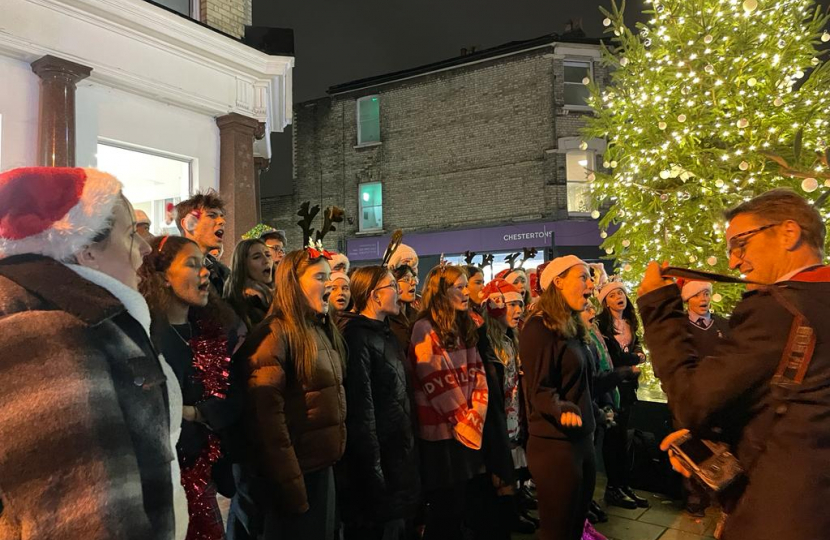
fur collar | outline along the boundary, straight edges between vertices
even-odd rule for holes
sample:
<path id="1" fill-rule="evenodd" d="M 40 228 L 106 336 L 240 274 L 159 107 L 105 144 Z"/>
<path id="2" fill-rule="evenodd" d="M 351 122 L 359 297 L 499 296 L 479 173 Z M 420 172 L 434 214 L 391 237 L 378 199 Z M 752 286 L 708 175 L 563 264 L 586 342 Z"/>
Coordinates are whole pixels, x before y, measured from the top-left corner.
<path id="1" fill-rule="evenodd" d="M 86 267 L 74 264 L 65 264 L 65 266 L 73 271 L 81 277 L 105 289 L 123 304 L 130 315 L 141 324 L 149 336 L 151 319 L 149 309 L 145 300 L 139 292 L 132 289 L 121 282 L 99 271 Z"/>

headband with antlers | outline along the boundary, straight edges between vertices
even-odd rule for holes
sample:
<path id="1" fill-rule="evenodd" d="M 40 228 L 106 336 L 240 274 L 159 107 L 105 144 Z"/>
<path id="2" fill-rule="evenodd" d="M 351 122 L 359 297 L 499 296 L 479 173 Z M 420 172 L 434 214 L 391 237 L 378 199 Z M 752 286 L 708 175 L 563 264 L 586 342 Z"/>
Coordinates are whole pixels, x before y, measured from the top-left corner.
<path id="1" fill-rule="evenodd" d="M 464 256 L 465 263 L 469 266 L 473 266 L 475 265 L 474 260 L 478 253 L 467 250 L 464 254 L 465 258 Z"/>
<path id="2" fill-rule="evenodd" d="M 402 242 L 403 236 L 402 230 L 398 229 L 393 232 L 393 233 L 388 246 L 384 254 L 382 261 L 382 266 L 386 267 L 393 254 L 395 253 Z"/>
<path id="3" fill-rule="evenodd" d="M 517 252 L 506 256 L 504 259 L 505 262 L 507 262 L 511 271 L 515 269 L 516 265 L 516 261 L 521 254 L 522 256 L 522 252 Z"/>
<path id="4" fill-rule="evenodd" d="M 493 254 L 482 254 L 482 261 L 480 267 L 481 268 L 483 269 L 489 266 L 492 267 L 494 256 Z"/>
<path id="5" fill-rule="evenodd" d="M 322 241 L 327 234 L 336 230 L 334 224 L 344 221 L 344 212 L 341 208 L 334 206 L 327 207 L 324 212 L 324 221 L 322 229 L 316 232 L 316 240 L 312 241 L 312 236 L 315 232 L 312 223 L 320 210 L 319 204 L 310 208 L 310 201 L 302 202 L 299 212 L 296 214 L 302 218 L 298 223 L 303 231 L 303 244 L 311 259 L 316 259 L 322 257 L 330 261 L 334 254 L 324 249 Z"/>
<path id="6" fill-rule="evenodd" d="M 535 258 L 538 252 L 537 248 L 523 248 L 523 254 L 522 259 L 517 268 L 523 268 L 524 263 L 529 260 Z"/>

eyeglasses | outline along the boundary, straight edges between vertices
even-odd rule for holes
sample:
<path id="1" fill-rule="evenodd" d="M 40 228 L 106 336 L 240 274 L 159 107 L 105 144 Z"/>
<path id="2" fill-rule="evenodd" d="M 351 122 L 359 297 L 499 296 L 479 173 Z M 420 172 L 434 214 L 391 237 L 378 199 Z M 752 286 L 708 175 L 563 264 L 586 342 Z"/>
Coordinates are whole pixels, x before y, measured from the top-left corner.
<path id="1" fill-rule="evenodd" d="M 394 282 L 387 285 L 379 287 L 377 287 L 373 290 L 376 292 L 387 288 L 394 288 L 397 292 L 398 288 L 397 282 Z"/>
<path id="2" fill-rule="evenodd" d="M 759 227 L 736 235 L 729 239 L 727 246 L 727 253 L 729 258 L 734 257 L 741 260 L 745 255 L 746 246 L 751 238 L 763 231 L 779 225 L 782 223 L 778 222 Z"/>
<path id="3" fill-rule="evenodd" d="M 419 280 L 417 277 L 413 276 L 414 277 L 406 277 L 396 280 L 399 282 L 405 283 L 409 285 L 415 285 L 419 284 Z"/>
<path id="4" fill-rule="evenodd" d="M 286 250 L 282 247 L 270 246 L 268 246 L 269 249 L 276 254 L 285 254 Z"/>

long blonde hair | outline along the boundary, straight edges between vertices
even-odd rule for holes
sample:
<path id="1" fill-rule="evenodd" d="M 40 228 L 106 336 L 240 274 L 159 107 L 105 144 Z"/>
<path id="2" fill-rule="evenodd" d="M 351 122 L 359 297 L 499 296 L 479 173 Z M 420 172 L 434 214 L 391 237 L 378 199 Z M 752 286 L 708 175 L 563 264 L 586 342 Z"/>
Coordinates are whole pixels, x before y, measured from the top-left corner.
<path id="1" fill-rule="evenodd" d="M 277 267 L 275 275 L 275 286 L 274 297 L 266 321 L 278 320 L 287 339 L 290 357 L 299 380 L 304 383 L 310 382 L 313 378 L 317 362 L 318 350 L 313 327 L 318 316 L 309 306 L 299 282 L 299 277 L 312 265 L 324 260 L 322 257 L 312 259 L 306 250 L 297 250 L 288 253 Z M 336 351 L 340 354 L 341 361 L 345 363 L 346 349 L 342 336 L 330 316 L 322 317 L 321 324 Z"/>
<path id="2" fill-rule="evenodd" d="M 587 341 L 588 337 L 587 329 L 581 319 L 579 312 L 572 310 L 559 289 L 558 289 L 552 281 L 539 298 L 537 302 L 533 304 L 528 315 L 541 317 L 546 327 L 566 339 L 577 338 L 583 341 Z M 578 267 L 578 265 L 568 269 L 556 277 L 565 278 L 569 272 Z"/>
<path id="3" fill-rule="evenodd" d="M 465 349 L 476 346 L 478 336 L 476 325 L 467 311 L 457 311 L 446 294 L 460 276 L 467 275 L 463 268 L 451 265 L 433 267 L 428 275 L 423 289 L 422 306 L 417 319 L 428 319 L 439 338 L 442 346 L 447 350 L 453 350 L 458 349 L 459 340 Z"/>

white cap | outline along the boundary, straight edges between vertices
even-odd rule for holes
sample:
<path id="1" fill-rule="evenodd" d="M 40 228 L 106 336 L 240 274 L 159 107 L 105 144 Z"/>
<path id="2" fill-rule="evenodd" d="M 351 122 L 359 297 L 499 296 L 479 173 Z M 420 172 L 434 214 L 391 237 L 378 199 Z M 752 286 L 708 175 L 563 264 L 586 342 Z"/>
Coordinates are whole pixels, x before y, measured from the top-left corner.
<path id="1" fill-rule="evenodd" d="M 620 281 L 610 281 L 604 286 L 600 290 L 597 297 L 601 304 L 607 296 L 613 291 L 617 290 L 621 290 L 627 294 L 627 290 L 624 284 Z"/>
<path id="2" fill-rule="evenodd" d="M 681 291 L 681 296 L 684 302 L 707 289 L 711 293 L 713 290 L 713 285 L 711 282 L 701 281 L 688 281 L 683 287 Z"/>
<path id="3" fill-rule="evenodd" d="M 340 279 L 344 280 L 348 284 L 350 284 L 350 280 L 349 276 L 345 273 L 341 272 L 331 272 L 329 281 L 332 283 L 337 280 Z"/>
<path id="4" fill-rule="evenodd" d="M 419 258 L 414 249 L 409 246 L 404 244 L 400 244 L 393 254 L 392 254 L 388 263 L 388 267 L 393 270 L 404 264 L 409 265 L 417 274 Z"/>
<path id="5" fill-rule="evenodd" d="M 555 277 L 560 275 L 574 266 L 579 265 L 588 265 L 583 260 L 573 255 L 567 255 L 552 260 L 544 269 L 539 279 L 539 283 L 543 291 L 547 289 Z"/>

